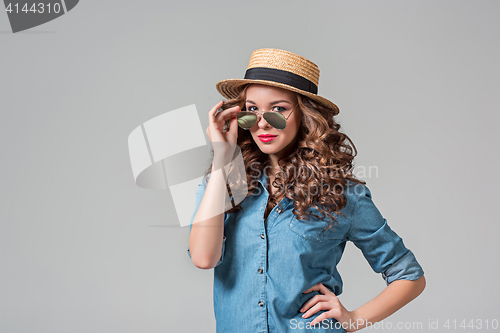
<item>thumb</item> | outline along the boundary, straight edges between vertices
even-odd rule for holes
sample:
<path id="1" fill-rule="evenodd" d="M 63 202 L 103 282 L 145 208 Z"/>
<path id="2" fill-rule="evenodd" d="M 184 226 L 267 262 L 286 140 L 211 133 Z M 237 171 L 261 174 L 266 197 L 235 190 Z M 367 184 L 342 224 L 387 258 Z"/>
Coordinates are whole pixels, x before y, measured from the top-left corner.
<path id="1" fill-rule="evenodd" d="M 230 121 L 230 125 L 228 133 L 231 133 L 237 140 L 238 130 L 238 124 L 236 116 L 232 117 Z"/>

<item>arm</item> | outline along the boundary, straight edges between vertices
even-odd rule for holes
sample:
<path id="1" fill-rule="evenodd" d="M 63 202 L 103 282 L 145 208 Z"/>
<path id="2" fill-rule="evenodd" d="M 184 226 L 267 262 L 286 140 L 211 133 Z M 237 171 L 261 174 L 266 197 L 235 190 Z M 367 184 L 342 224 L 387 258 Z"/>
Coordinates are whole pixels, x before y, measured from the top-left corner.
<path id="1" fill-rule="evenodd" d="M 226 209 L 226 202 L 230 203 L 227 191 L 225 175 L 223 171 L 227 164 L 232 160 L 232 156 L 237 142 L 237 127 L 236 114 L 240 109 L 237 107 L 232 107 L 217 113 L 218 108 L 222 106 L 224 102 L 220 101 L 209 111 L 209 125 L 206 132 L 212 144 L 214 151 L 214 157 L 212 167 L 212 171 L 202 199 L 196 211 L 192 221 L 188 252 L 193 262 L 198 268 L 207 269 L 213 268 L 221 262 L 224 250 L 224 213 Z M 223 125 L 228 119 L 230 123 L 229 131 L 223 132 Z"/>
<path id="2" fill-rule="evenodd" d="M 356 323 L 356 328 L 353 332 L 375 323 L 386 318 L 401 308 L 421 294 L 424 289 L 426 284 L 425 277 L 423 276 L 416 280 L 396 280 L 389 284 L 381 293 L 371 300 L 358 308 L 352 311 L 352 314 Z"/>
<path id="3" fill-rule="evenodd" d="M 224 232 L 224 210 L 225 196 L 227 195 L 226 182 L 221 168 L 216 171 L 213 165 L 207 186 L 200 204 L 196 212 L 191 226 L 191 230 L 189 242 L 189 251 L 192 262 L 197 267 L 203 269 L 209 269 L 214 268 L 221 257 Z"/>
<path id="4" fill-rule="evenodd" d="M 354 209 L 352 222 L 348 237 L 361 251 L 374 271 L 382 274 L 387 286 L 382 292 L 373 299 L 350 313 L 355 319 L 359 320 L 357 330 L 379 321 L 389 316 L 418 296 L 424 289 L 426 283 L 423 270 L 412 251 L 405 246 L 402 238 L 390 228 L 387 222 L 373 202 L 371 192 L 366 186 L 362 186 L 363 191 L 358 191 L 360 194 Z"/>
<path id="5" fill-rule="evenodd" d="M 370 191 L 365 185 L 357 185 L 355 192 L 358 196 L 352 210 L 352 218 L 350 230 L 347 232 L 346 239 L 352 241 L 361 251 L 374 271 L 382 274 L 387 286 L 378 296 L 355 310 L 349 311 L 343 306 L 337 296 L 320 282 L 303 293 L 317 291 L 321 294 L 314 296 L 305 303 L 299 312 L 305 312 L 303 317 L 307 318 L 319 310 L 328 310 L 312 320 L 311 325 L 315 325 L 327 318 L 335 318 L 347 332 L 354 332 L 381 320 L 389 316 L 418 296 L 425 287 L 424 271 L 416 259 L 412 251 L 406 248 L 401 237 L 390 228 L 386 220 L 379 211 L 372 200 Z"/>

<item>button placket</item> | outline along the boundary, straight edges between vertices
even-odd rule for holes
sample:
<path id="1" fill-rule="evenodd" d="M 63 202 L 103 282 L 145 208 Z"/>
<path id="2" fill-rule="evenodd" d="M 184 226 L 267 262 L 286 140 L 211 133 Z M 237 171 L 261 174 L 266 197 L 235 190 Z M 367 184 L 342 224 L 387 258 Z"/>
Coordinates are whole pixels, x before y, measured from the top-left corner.
<path id="1" fill-rule="evenodd" d="M 257 276 L 255 276 L 255 279 L 259 280 L 259 284 L 261 287 L 261 292 L 259 296 L 258 305 L 260 307 L 259 311 L 264 321 L 260 329 L 265 329 L 267 333 L 267 323 L 266 319 L 268 316 L 268 310 L 265 301 L 267 298 L 267 277 L 265 273 L 265 268 L 267 264 L 268 246 L 267 241 L 266 241 L 270 226 L 269 223 L 272 223 L 273 219 L 273 216 L 269 216 L 265 219 L 263 219 L 263 223 L 260 235 L 260 237 L 264 242 L 258 247 L 262 249 L 261 259 L 257 267 Z M 266 206 L 263 202 L 259 215 L 263 217 Z"/>

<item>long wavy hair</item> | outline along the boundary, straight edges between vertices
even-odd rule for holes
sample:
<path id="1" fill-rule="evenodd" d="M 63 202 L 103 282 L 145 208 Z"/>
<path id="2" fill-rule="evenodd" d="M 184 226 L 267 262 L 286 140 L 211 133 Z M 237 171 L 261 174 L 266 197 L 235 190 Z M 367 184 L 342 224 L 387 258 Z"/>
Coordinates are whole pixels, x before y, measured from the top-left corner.
<path id="1" fill-rule="evenodd" d="M 339 131 L 341 127 L 334 119 L 334 110 L 326 107 L 303 95 L 296 93 L 297 103 L 302 113 L 301 125 L 295 139 L 295 147 L 292 153 L 278 161 L 280 171 L 276 173 L 272 185 L 278 188 L 274 194 L 270 193 L 264 215 L 264 219 L 284 196 L 293 201 L 294 205 L 293 214 L 300 220 L 308 220 L 310 215 L 323 220 L 327 215 L 332 221 L 326 230 L 334 226 L 336 220 L 334 215 L 341 214 L 340 210 L 346 206 L 347 200 L 344 191 L 347 185 L 347 179 L 356 183 L 366 184 L 366 182 L 359 180 L 352 174 L 353 168 L 353 160 L 357 153 L 355 146 L 347 135 Z M 262 172 L 267 172 L 271 167 L 268 155 L 261 151 L 252 137 L 250 131 L 238 127 L 238 137 L 237 142 L 242 154 L 247 178 L 248 192 L 247 197 L 254 194 L 258 186 L 258 179 Z M 249 85 L 245 86 L 236 98 L 225 101 L 220 109 L 224 110 L 237 105 L 244 111 L 246 99 L 246 91 Z M 240 204 L 235 205 L 233 201 L 233 207 L 225 213 L 231 213 L 242 210 Z M 310 207 L 315 207 L 320 214 L 319 216 L 310 211 Z M 211 173 L 212 165 L 205 173 L 205 178 Z M 231 197 L 231 186 L 227 185 L 228 192 Z M 226 131 L 229 120 L 223 129 Z"/>

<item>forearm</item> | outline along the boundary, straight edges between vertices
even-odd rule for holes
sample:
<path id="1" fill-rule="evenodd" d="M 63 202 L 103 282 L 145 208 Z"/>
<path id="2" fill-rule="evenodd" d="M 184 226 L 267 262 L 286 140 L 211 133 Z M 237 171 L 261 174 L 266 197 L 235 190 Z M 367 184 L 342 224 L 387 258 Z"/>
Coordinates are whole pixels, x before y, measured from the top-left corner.
<path id="1" fill-rule="evenodd" d="M 190 236 L 189 245 L 192 262 L 199 268 L 209 269 L 214 267 L 218 261 L 222 253 L 222 243 L 224 232 L 224 211 L 226 192 L 226 182 L 223 174 L 220 169 L 216 171 L 213 167 L 204 195 L 193 221 Z"/>
<path id="2" fill-rule="evenodd" d="M 378 295 L 370 301 L 351 312 L 356 319 L 356 330 L 358 330 L 384 319 L 392 314 L 414 299 L 424 290 L 426 282 L 424 276 L 414 281 L 408 280 L 396 280 L 391 283 Z"/>

